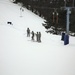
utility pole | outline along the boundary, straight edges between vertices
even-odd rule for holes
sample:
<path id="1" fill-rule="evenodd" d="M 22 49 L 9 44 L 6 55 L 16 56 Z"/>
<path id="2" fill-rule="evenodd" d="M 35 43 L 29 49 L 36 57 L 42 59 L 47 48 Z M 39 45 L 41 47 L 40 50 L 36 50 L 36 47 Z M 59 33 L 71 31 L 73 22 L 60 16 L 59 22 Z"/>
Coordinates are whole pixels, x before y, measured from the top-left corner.
<path id="1" fill-rule="evenodd" d="M 66 33 L 64 33 L 63 31 L 61 40 L 64 41 L 64 45 L 70 44 L 69 43 L 69 17 L 70 19 L 69 15 L 70 9 L 69 7 L 66 7 L 66 0 L 64 0 L 65 4 L 63 8 L 66 10 L 67 10 L 66 17 Z"/>
<path id="2" fill-rule="evenodd" d="M 66 11 L 67 9 L 66 20 L 66 33 L 64 37 L 64 45 L 70 44 L 69 43 L 69 30 L 70 20 L 69 22 L 70 18 L 71 10 L 70 12 L 71 8 L 72 7 L 65 7 Z"/>
<path id="3" fill-rule="evenodd" d="M 67 11 L 66 16 L 66 34 L 64 36 L 64 45 L 70 44 L 69 43 L 69 31 L 70 19 L 71 9 L 74 8 L 74 0 L 73 1 L 73 6 L 66 6 L 66 0 L 63 1 L 65 1 L 65 5 L 64 9 Z M 63 35 L 62 34 L 62 36 L 63 36 Z"/>
<path id="4" fill-rule="evenodd" d="M 66 32 L 68 36 L 69 34 L 69 28 L 70 20 L 69 22 L 71 12 L 70 9 L 72 8 L 68 7 L 65 7 L 66 11 L 67 9 L 66 19 L 67 23 L 66 21 Z"/>

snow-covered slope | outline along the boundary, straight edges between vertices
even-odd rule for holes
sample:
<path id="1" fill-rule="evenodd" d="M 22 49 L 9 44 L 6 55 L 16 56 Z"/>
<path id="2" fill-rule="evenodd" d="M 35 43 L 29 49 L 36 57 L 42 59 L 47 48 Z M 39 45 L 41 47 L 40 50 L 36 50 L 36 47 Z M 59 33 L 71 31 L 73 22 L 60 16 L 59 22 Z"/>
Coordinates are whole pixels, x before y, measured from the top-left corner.
<path id="1" fill-rule="evenodd" d="M 43 26 L 42 27 L 42 23 L 44 20 L 39 17 L 28 10 L 24 8 L 24 12 L 22 12 L 22 16 L 24 17 L 20 17 L 20 6 L 17 5 L 12 3 L 8 0 L 0 0 L 0 75 L 75 75 L 75 37 L 71 37 L 70 35 L 70 44 L 65 46 L 64 47 L 64 43 L 61 40 L 61 36 L 54 35 L 45 33 L 45 30 Z M 42 35 L 42 42 L 40 43 L 31 41 L 31 37 L 29 38 L 26 37 L 26 31 L 27 27 L 28 27 L 36 33 L 37 31 L 41 31 Z M 7 21 L 10 21 L 14 24 L 12 25 L 7 24 Z"/>

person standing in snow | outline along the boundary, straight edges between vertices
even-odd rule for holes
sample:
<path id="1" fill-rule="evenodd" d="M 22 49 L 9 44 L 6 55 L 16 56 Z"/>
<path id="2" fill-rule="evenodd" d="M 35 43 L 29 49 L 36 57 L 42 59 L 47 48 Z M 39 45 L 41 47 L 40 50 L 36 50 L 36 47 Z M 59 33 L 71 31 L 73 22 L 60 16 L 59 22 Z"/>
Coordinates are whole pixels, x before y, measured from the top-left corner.
<path id="1" fill-rule="evenodd" d="M 36 41 L 38 42 L 39 39 L 38 38 L 39 35 L 37 31 L 36 36 Z"/>
<path id="2" fill-rule="evenodd" d="M 30 37 L 30 30 L 31 29 L 27 28 L 27 37 Z"/>
<path id="3" fill-rule="evenodd" d="M 41 42 L 41 32 L 39 32 L 38 37 L 38 42 Z"/>
<path id="4" fill-rule="evenodd" d="M 33 37 L 31 37 L 34 42 L 34 31 L 31 32 L 32 36 Z"/>

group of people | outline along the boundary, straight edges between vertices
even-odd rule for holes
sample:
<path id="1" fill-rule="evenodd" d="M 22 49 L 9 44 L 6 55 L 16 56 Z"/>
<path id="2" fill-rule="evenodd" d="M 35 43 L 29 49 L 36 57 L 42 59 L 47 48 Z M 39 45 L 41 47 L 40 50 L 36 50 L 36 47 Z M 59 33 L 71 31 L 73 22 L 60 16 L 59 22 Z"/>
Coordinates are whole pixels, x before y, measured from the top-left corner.
<path id="1" fill-rule="evenodd" d="M 31 32 L 29 28 L 27 28 L 27 37 L 31 37 L 29 36 L 32 35 L 31 38 L 32 41 L 35 41 L 34 37 L 36 36 L 36 40 L 37 42 L 41 42 L 41 32 L 34 33 L 34 31 Z"/>

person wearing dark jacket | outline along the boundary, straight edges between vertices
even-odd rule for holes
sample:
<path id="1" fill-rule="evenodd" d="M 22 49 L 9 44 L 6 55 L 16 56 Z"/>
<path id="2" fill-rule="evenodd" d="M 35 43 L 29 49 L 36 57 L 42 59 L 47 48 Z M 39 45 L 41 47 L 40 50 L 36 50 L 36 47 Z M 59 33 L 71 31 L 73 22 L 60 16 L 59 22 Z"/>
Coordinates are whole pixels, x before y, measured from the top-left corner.
<path id="1" fill-rule="evenodd" d="M 38 38 L 39 35 L 37 31 L 36 36 L 36 40 L 38 43 L 39 40 L 39 36 Z"/>
<path id="2" fill-rule="evenodd" d="M 41 42 L 41 32 L 39 32 L 38 37 L 38 42 Z"/>
<path id="3" fill-rule="evenodd" d="M 32 36 L 33 37 L 31 37 L 34 42 L 34 31 L 31 32 Z"/>
<path id="4" fill-rule="evenodd" d="M 31 29 L 27 28 L 27 37 L 30 37 L 30 30 Z"/>

